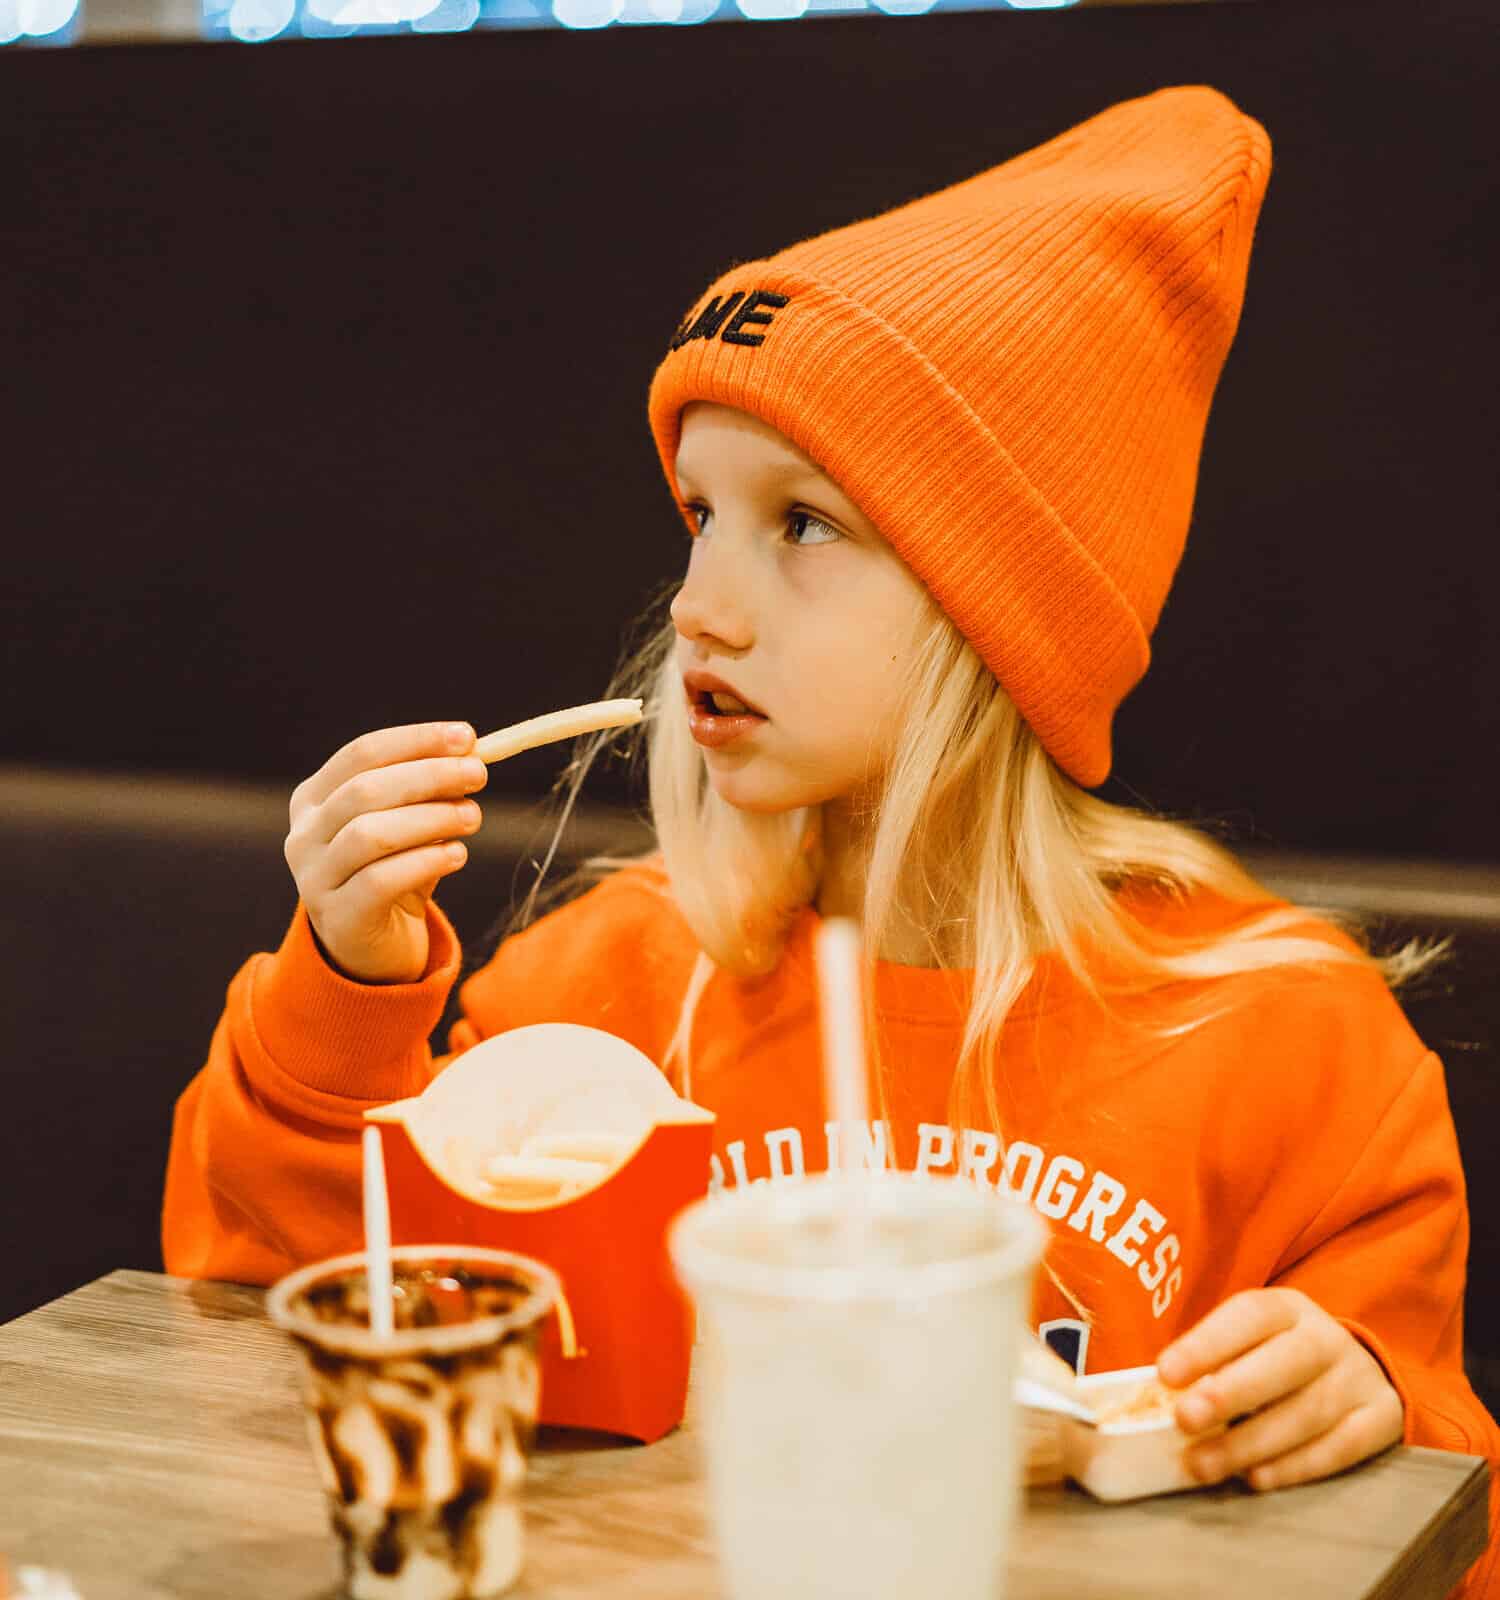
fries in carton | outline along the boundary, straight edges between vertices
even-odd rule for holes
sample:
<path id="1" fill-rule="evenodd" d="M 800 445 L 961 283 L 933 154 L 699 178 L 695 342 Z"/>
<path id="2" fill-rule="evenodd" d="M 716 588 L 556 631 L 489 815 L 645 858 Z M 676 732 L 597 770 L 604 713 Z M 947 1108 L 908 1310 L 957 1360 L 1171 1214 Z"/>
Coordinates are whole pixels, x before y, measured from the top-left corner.
<path id="1" fill-rule="evenodd" d="M 646 1055 L 612 1033 L 572 1024 L 546 1022 L 493 1036 L 458 1055 L 421 1094 L 365 1113 L 380 1129 L 390 1201 L 392 1243 L 477 1243 L 515 1251 L 548 1264 L 562 1279 L 563 1300 L 542 1341 L 540 1422 L 616 1432 L 648 1443 L 671 1430 L 683 1416 L 693 1339 L 692 1311 L 669 1265 L 664 1233 L 676 1213 L 707 1190 L 714 1115 L 680 1098 Z"/>

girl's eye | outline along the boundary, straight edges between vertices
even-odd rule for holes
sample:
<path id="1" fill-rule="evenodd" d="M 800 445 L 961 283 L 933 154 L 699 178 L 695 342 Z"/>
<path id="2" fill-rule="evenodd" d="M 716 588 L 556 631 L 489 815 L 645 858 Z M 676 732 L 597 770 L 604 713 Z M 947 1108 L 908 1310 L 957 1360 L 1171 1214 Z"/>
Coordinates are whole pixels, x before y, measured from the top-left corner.
<path id="1" fill-rule="evenodd" d="M 807 512 L 795 511 L 789 516 L 789 525 L 793 530 L 800 524 L 805 530 L 819 530 L 813 537 L 793 540 L 799 544 L 819 544 L 836 541 L 841 535 L 831 525 Z"/>
<path id="2" fill-rule="evenodd" d="M 793 544 L 803 546 L 833 542 L 841 538 L 841 534 L 827 522 L 805 511 L 792 511 L 787 518 L 788 537 Z M 704 534 L 706 521 L 712 514 L 706 505 L 695 502 L 684 502 L 681 509 L 696 521 L 696 536 Z"/>

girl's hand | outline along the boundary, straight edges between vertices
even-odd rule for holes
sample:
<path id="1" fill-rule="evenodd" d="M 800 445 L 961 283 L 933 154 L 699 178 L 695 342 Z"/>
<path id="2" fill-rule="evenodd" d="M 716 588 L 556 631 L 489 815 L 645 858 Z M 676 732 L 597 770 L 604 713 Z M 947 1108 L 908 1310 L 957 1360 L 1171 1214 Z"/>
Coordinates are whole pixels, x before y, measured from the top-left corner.
<path id="1" fill-rule="evenodd" d="M 1254 1490 L 1282 1487 L 1329 1476 L 1400 1441 L 1404 1430 L 1403 1404 L 1377 1360 L 1349 1332 L 1305 1294 L 1293 1289 L 1265 1288 L 1234 1294 L 1161 1353 L 1156 1367 L 1164 1385 L 1188 1391 L 1177 1401 L 1175 1416 L 1181 1429 L 1192 1433 L 1250 1412 L 1224 1433 L 1188 1449 L 1188 1467 L 1206 1484 L 1243 1473 Z"/>
<path id="2" fill-rule="evenodd" d="M 428 959 L 427 904 L 439 879 L 463 866 L 468 853 L 460 837 L 475 832 L 482 818 L 478 803 L 463 797 L 485 786 L 488 769 L 472 752 L 476 734 L 468 723 L 428 723 L 379 730 L 354 739 L 293 791 L 284 853 L 313 926 L 329 960 L 348 977 L 366 983 L 413 982 L 421 977 Z"/>

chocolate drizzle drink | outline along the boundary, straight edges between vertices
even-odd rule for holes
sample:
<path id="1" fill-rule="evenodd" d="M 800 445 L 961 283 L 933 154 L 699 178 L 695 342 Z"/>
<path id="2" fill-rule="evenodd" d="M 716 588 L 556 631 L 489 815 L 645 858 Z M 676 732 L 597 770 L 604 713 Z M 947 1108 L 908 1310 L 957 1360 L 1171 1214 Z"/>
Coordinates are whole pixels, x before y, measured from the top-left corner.
<path id="1" fill-rule="evenodd" d="M 344 1552 L 346 1592 L 356 1600 L 476 1600 L 508 1590 L 520 1573 L 523 1551 L 519 1498 L 539 1403 L 537 1335 L 560 1293 L 555 1274 L 530 1258 L 475 1246 L 404 1246 L 392 1251 L 394 1332 L 384 1339 L 371 1331 L 364 1255 L 355 1254 L 311 1265 L 285 1277 L 268 1292 L 267 1312 L 300 1347 L 309 1434 Z"/>

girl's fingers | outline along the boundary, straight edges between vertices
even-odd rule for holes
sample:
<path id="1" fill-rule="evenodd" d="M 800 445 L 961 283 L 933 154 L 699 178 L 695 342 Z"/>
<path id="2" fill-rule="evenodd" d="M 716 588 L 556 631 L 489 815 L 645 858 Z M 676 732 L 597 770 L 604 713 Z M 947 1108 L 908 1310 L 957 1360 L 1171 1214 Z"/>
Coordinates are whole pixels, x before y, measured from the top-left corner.
<path id="1" fill-rule="evenodd" d="M 403 896 L 420 895 L 443 877 L 462 868 L 467 858 L 467 849 L 461 841 L 449 840 L 384 857 L 365 867 L 345 884 L 342 920 L 345 924 L 379 918 Z"/>
<path id="2" fill-rule="evenodd" d="M 1207 1373 L 1214 1372 L 1249 1349 L 1290 1328 L 1297 1319 L 1299 1297 L 1292 1291 L 1264 1289 L 1243 1291 L 1228 1298 L 1158 1355 L 1157 1368 L 1160 1378 L 1168 1387 L 1182 1389 Z"/>
<path id="3" fill-rule="evenodd" d="M 1399 1429 L 1394 1437 L 1383 1431 L 1373 1407 L 1361 1407 L 1348 1413 L 1328 1431 L 1276 1457 L 1256 1465 L 1247 1475 L 1251 1489 L 1262 1491 L 1318 1480 L 1356 1464 L 1399 1440 Z"/>
<path id="4" fill-rule="evenodd" d="M 392 810 L 361 813 L 344 825 L 324 851 L 310 875 L 307 890 L 324 895 L 340 890 L 374 863 L 473 833 L 481 822 L 480 808 L 472 799 L 404 805 Z"/>
<path id="5" fill-rule="evenodd" d="M 1186 1453 L 1187 1466 L 1202 1482 L 1215 1482 L 1296 1451 L 1338 1427 L 1351 1410 L 1345 1387 L 1336 1370 L 1330 1370 L 1217 1436 L 1191 1447 Z"/>
<path id="6" fill-rule="evenodd" d="M 360 773 L 426 757 L 459 756 L 471 750 L 475 741 L 474 729 L 464 722 L 427 722 L 382 729 L 362 734 L 341 748 L 321 768 L 292 792 L 291 809 L 293 823 L 303 810 L 323 804 L 333 793 Z"/>
<path id="7" fill-rule="evenodd" d="M 1321 1307 L 1297 1290 L 1268 1288 L 1233 1295 L 1159 1355 L 1157 1372 L 1170 1388 L 1187 1388 L 1174 1405 L 1179 1426 L 1191 1433 L 1243 1414 L 1245 1419 L 1187 1449 L 1185 1463 L 1202 1482 L 1217 1482 L 1235 1474 L 1249 1474 L 1253 1487 L 1264 1488 L 1325 1476 L 1363 1459 L 1401 1438 L 1404 1420 L 1402 1401 L 1373 1356 Z"/>
<path id="8" fill-rule="evenodd" d="M 1186 1432 L 1197 1432 L 1238 1416 L 1259 1411 L 1285 1396 L 1304 1390 L 1329 1369 L 1333 1354 L 1320 1343 L 1313 1328 L 1299 1322 L 1245 1351 L 1222 1367 L 1197 1380 L 1175 1403 L 1175 1417 Z"/>
<path id="9" fill-rule="evenodd" d="M 292 832 L 299 846 L 317 848 L 333 842 L 345 828 L 363 816 L 373 816 L 431 801 L 455 801 L 486 786 L 488 773 L 483 763 L 473 756 L 420 759 L 360 772 L 344 782 L 321 806 L 306 811 Z"/>
<path id="10" fill-rule="evenodd" d="M 358 772 L 338 787 L 306 820 L 306 829 L 311 838 L 328 843 L 351 821 L 364 814 L 388 811 L 426 801 L 454 800 L 485 787 L 489 771 L 476 756 L 420 758 Z"/>

